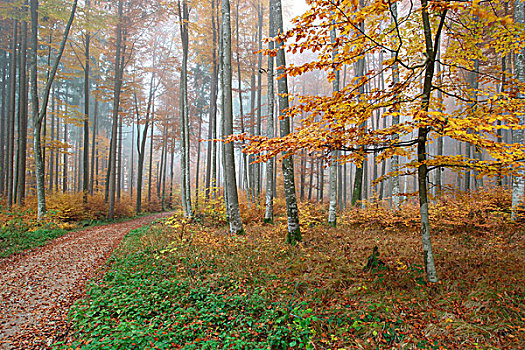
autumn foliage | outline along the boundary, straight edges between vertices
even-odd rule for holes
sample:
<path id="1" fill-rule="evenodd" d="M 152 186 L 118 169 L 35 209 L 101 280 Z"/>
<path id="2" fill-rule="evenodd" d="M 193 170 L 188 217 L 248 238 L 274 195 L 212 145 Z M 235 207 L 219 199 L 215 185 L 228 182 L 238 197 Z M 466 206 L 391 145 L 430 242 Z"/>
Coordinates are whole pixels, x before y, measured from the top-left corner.
<path id="1" fill-rule="evenodd" d="M 261 349 L 388 349 L 392 348 L 453 349 L 479 348 L 496 349 L 515 349 L 523 346 L 523 283 L 521 257 L 525 248 L 520 225 L 508 222 L 509 194 L 496 190 L 449 197 L 450 209 L 440 202 L 435 203 L 436 221 L 448 217 L 435 237 L 441 282 L 427 285 L 421 256 L 417 219 L 408 219 L 411 212 L 418 212 L 410 202 L 403 205 L 406 216 L 394 214 L 379 203 L 371 203 L 367 208 L 343 213 L 340 225 L 336 229 L 325 224 L 325 208 L 313 203 L 302 203 L 304 241 L 293 247 L 285 243 L 286 218 L 280 205 L 274 227 L 254 221 L 248 224 L 246 236 L 232 236 L 211 221 L 184 221 L 182 212 L 152 228 L 145 228 L 131 234 L 113 260 L 109 274 L 91 288 L 87 298 L 79 303 L 72 313 L 74 332 L 68 343 L 73 347 L 102 342 L 110 347 L 125 346 L 130 349 L 147 347 L 196 349 L 222 347 Z M 368 272 L 362 270 L 374 246 L 378 246 L 379 258 L 384 264 Z M 139 321 L 151 326 L 134 328 Z M 479 214 L 477 208 L 491 208 Z"/>
<path id="2" fill-rule="evenodd" d="M 478 236 L 486 234 L 494 234 L 506 230 L 516 229 L 511 220 L 511 200 L 509 191 L 502 188 L 488 188 L 465 193 L 458 191 L 453 191 L 438 198 L 430 204 L 430 221 L 437 235 L 445 233 L 450 234 L 472 234 Z M 419 208 L 413 199 L 407 200 L 397 211 L 393 211 L 387 201 L 379 201 L 375 198 L 365 202 L 363 207 L 354 207 L 343 213 L 341 222 L 352 226 L 371 229 L 380 229 L 388 231 L 395 231 L 400 230 L 412 232 L 418 232 L 420 228 Z"/>

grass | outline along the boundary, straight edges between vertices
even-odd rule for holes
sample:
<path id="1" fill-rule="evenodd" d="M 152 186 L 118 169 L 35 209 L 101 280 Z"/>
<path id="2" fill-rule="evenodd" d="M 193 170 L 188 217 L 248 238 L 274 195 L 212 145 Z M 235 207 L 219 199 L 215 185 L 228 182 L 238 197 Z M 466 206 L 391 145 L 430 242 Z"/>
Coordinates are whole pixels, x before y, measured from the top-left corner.
<path id="1" fill-rule="evenodd" d="M 33 220 L 26 221 L 23 213 L 4 213 L 3 215 L 10 219 L 6 221 L 0 228 L 0 258 L 5 258 L 9 256 L 29 249 L 33 249 L 44 245 L 54 239 L 62 236 L 70 232 L 87 228 L 121 222 L 131 220 L 149 214 L 145 213 L 137 216 L 123 218 L 123 217 L 113 220 L 97 219 L 99 220 L 83 220 L 79 222 L 46 222 L 39 224 Z"/>
<path id="2" fill-rule="evenodd" d="M 304 242 L 293 247 L 285 244 L 286 221 L 283 216 L 276 215 L 274 226 L 261 224 L 258 215 L 245 211 L 246 235 L 233 237 L 225 233 L 226 228 L 207 223 L 187 223 L 176 217 L 164 224 L 141 228 L 130 233 L 112 259 L 105 277 L 90 286 L 87 296 L 70 311 L 72 330 L 69 339 L 56 347 L 88 349 L 296 349 L 515 349 L 524 347 L 525 304 L 523 277 L 524 244 L 522 235 L 513 228 L 496 232 L 464 232 L 444 231 L 432 238 L 441 282 L 430 285 L 426 283 L 420 250 L 420 236 L 412 230 L 378 230 L 344 223 L 333 229 L 313 216 L 326 214 L 320 209 L 310 208 L 303 228 Z M 375 245 L 385 266 L 366 273 L 363 268 Z"/>
<path id="3" fill-rule="evenodd" d="M 40 228 L 33 231 L 16 229 L 2 228 L 0 231 L 0 258 L 4 258 L 16 253 L 18 253 L 24 250 L 35 248 L 46 244 L 50 240 L 57 238 L 69 232 L 68 230 L 55 228 Z"/>

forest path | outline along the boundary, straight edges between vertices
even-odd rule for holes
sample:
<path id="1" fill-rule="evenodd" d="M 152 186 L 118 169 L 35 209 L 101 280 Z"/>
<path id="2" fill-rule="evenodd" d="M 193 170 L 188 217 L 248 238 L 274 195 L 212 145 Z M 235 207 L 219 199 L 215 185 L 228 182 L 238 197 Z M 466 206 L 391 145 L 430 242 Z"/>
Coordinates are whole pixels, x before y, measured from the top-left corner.
<path id="1" fill-rule="evenodd" d="M 160 213 L 124 222 L 95 227 L 80 231 L 72 232 L 56 239 L 44 246 L 32 251 L 0 260 L 0 349 L 45 349 L 62 337 L 66 326 L 68 309 L 83 293 L 85 283 L 97 273 L 126 234 L 131 230 L 138 228 L 159 218 L 166 217 L 170 213 Z"/>

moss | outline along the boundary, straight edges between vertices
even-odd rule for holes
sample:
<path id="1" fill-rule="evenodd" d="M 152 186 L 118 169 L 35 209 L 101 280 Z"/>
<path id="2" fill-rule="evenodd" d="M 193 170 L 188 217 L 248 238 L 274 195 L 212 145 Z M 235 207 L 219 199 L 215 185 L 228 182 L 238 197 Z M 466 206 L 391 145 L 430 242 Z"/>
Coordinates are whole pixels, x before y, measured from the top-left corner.
<path id="1" fill-rule="evenodd" d="M 298 228 L 292 231 L 288 231 L 287 238 L 287 243 L 293 245 L 297 244 L 298 242 L 302 242 L 302 237 L 301 233 L 300 228 Z"/>

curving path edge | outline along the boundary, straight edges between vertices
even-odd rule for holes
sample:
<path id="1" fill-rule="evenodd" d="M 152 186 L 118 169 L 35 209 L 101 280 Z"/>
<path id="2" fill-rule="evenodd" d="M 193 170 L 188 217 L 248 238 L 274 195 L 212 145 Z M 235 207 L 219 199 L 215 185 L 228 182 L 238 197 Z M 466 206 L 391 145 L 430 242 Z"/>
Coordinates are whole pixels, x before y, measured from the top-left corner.
<path id="1" fill-rule="evenodd" d="M 56 239 L 37 249 L 0 260 L 0 349 L 46 349 L 62 337 L 67 328 L 67 312 L 72 305 L 83 293 L 85 282 L 94 276 L 128 232 L 163 217 L 169 216 L 171 213 L 160 213 L 124 222 L 94 227 L 81 231 L 72 232 Z"/>

